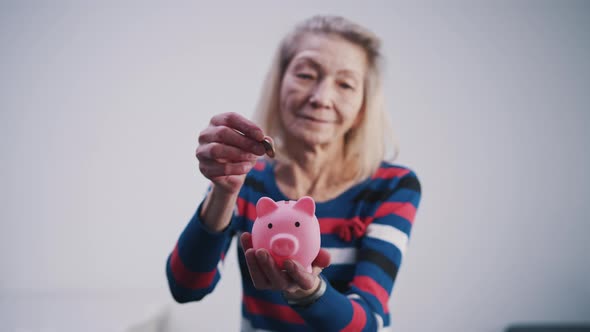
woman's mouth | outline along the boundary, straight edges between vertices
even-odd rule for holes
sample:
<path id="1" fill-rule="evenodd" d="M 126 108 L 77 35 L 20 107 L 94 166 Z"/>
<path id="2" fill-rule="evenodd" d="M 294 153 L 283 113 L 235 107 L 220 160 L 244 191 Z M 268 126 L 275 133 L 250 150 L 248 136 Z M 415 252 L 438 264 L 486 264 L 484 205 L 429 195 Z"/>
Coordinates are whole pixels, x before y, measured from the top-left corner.
<path id="1" fill-rule="evenodd" d="M 300 114 L 302 115 L 298 115 L 299 117 L 304 119 L 310 121 L 314 122 L 327 124 L 328 123 L 332 123 L 333 121 L 325 119 L 318 118 L 306 115 L 304 114 Z"/>

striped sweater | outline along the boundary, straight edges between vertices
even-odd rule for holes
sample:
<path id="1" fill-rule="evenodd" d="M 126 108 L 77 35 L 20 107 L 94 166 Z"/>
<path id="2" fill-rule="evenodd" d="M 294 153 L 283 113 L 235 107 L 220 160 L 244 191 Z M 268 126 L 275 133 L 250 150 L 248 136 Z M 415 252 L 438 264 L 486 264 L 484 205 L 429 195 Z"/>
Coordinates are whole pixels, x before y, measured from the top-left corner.
<path id="1" fill-rule="evenodd" d="M 382 161 L 378 170 L 369 178 L 353 186 L 335 198 L 324 202 L 316 202 L 316 214 L 320 224 L 322 248 L 331 254 L 331 265 L 323 270 L 322 275 L 328 281 L 327 290 L 318 301 L 306 308 L 292 307 L 287 304 L 278 291 L 258 290 L 252 284 L 242 249 L 238 245 L 238 256 L 242 277 L 243 290 L 242 299 L 242 331 L 376 331 L 390 325 L 389 298 L 405 251 L 421 193 L 420 184 L 415 174 L 409 169 Z M 248 174 L 238 197 L 237 206 L 228 229 L 220 233 L 212 233 L 202 226 L 199 216 L 201 205 L 182 233 L 173 251 L 168 258 L 166 267 L 169 286 L 173 297 L 179 302 L 198 301 L 213 290 L 220 278 L 219 268 L 234 236 L 243 232 L 250 232 L 256 217 L 255 205 L 259 198 L 266 196 L 276 201 L 289 199 L 280 191 L 275 180 L 272 162 L 261 159 Z"/>

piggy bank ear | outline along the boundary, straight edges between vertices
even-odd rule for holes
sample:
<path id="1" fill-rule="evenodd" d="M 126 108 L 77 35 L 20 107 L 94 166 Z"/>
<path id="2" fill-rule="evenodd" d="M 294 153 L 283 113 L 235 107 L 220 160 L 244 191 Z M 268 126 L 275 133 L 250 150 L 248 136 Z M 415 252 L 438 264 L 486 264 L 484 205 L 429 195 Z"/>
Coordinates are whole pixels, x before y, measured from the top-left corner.
<path id="1" fill-rule="evenodd" d="M 310 197 L 308 196 L 304 196 L 297 201 L 293 207 L 295 209 L 303 212 L 310 216 L 314 216 L 315 212 L 315 204 L 314 200 Z"/>
<path id="2" fill-rule="evenodd" d="M 271 199 L 267 197 L 263 197 L 258 200 L 256 207 L 257 216 L 262 217 L 274 211 L 278 208 L 278 205 Z"/>

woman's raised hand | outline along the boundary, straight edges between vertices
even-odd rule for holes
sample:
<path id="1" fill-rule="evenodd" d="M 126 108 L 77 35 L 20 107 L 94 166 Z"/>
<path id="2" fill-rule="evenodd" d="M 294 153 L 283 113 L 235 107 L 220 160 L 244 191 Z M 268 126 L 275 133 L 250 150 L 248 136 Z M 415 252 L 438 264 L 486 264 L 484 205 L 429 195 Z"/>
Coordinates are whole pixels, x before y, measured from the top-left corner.
<path id="1" fill-rule="evenodd" d="M 199 144 L 196 150 L 196 156 L 199 162 L 200 172 L 216 186 L 229 194 L 234 194 L 238 192 L 243 184 L 246 175 L 255 164 L 257 158 L 266 153 L 263 143 L 264 133 L 257 125 L 237 113 L 230 112 L 217 115 L 212 118 L 208 127 L 199 134 Z"/>

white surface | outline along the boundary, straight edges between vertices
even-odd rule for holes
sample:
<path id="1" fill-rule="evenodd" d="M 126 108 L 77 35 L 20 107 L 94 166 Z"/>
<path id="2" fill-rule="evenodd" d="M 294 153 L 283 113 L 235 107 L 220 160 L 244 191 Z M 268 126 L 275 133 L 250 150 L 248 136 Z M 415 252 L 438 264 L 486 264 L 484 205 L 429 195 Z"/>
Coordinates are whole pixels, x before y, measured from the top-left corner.
<path id="1" fill-rule="evenodd" d="M 391 302 L 394 327 L 402 331 L 499 331 L 513 321 L 590 321 L 589 209 L 590 187 L 588 145 L 590 73 L 589 3 L 584 1 L 436 2 L 412 5 L 388 1 L 369 1 L 362 5 L 355 1 L 305 1 L 191 2 L 109 3 L 5 1 L 0 4 L 0 184 L 0 269 L 0 331 L 117 331 L 167 310 L 178 331 L 198 325 L 203 330 L 232 331 L 239 327 L 239 279 L 236 266 L 227 267 L 222 287 L 203 303 L 170 306 L 164 271 L 165 259 L 205 191 L 206 180 L 199 176 L 194 155 L 197 135 L 213 114 L 230 110 L 250 115 L 277 41 L 292 24 L 315 13 L 341 13 L 375 30 L 384 40 L 387 63 L 387 97 L 402 150 L 399 161 L 415 169 L 423 184 L 423 199 Z"/>

